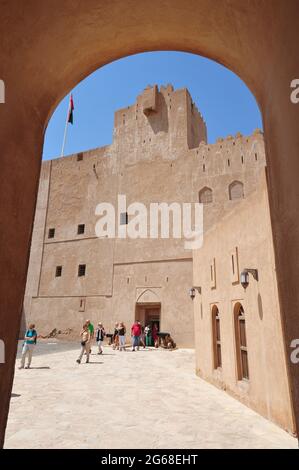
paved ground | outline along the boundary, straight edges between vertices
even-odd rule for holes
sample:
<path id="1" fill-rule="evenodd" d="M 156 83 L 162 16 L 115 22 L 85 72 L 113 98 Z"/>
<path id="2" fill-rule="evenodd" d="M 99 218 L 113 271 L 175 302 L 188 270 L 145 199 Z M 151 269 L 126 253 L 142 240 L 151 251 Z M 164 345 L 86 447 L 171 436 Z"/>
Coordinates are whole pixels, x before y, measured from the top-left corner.
<path id="1" fill-rule="evenodd" d="M 167 351 L 163 350 L 149 350 L 118 352 L 106 347 L 104 356 L 92 355 L 90 364 L 75 364 L 77 344 L 39 343 L 30 371 L 16 369 L 5 447 L 12 448 L 297 448 L 297 441 L 285 432 L 219 390 L 194 375 L 194 353 L 190 350 Z"/>

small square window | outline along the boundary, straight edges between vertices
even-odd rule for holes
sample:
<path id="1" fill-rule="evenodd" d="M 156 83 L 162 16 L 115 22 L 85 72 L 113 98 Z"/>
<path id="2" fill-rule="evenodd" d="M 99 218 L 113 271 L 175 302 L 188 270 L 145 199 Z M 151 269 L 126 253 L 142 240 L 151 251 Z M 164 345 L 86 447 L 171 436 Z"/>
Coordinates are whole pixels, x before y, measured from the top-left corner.
<path id="1" fill-rule="evenodd" d="M 56 266 L 56 270 L 55 277 L 61 277 L 62 275 L 62 266 Z"/>
<path id="2" fill-rule="evenodd" d="M 85 230 L 85 224 L 79 224 L 77 230 L 77 234 L 84 234 Z"/>
<path id="3" fill-rule="evenodd" d="M 78 277 L 80 277 L 85 276 L 86 272 L 86 265 L 84 264 L 80 264 L 78 267 Z"/>
<path id="4" fill-rule="evenodd" d="M 128 213 L 126 212 L 122 213 L 120 213 L 120 225 L 127 225 L 128 223 Z"/>
<path id="5" fill-rule="evenodd" d="M 48 238 L 54 238 L 55 234 L 55 228 L 50 228 L 48 232 Z"/>

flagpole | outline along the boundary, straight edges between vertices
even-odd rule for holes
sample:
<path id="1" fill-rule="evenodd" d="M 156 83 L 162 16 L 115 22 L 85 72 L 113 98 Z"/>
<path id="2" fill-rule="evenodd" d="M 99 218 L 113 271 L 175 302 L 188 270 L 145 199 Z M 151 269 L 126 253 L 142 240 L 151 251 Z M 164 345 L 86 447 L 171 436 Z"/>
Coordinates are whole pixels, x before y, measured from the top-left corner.
<path id="1" fill-rule="evenodd" d="M 70 98 L 69 100 L 69 104 L 67 114 L 66 122 L 65 127 L 63 140 L 61 152 L 61 157 L 63 157 L 64 153 L 65 146 L 67 133 L 68 123 L 70 107 Z"/>
<path id="2" fill-rule="evenodd" d="M 63 157 L 64 153 L 64 151 L 65 145 L 67 132 L 68 120 L 65 125 L 65 127 L 63 141 L 61 153 L 61 157 Z"/>

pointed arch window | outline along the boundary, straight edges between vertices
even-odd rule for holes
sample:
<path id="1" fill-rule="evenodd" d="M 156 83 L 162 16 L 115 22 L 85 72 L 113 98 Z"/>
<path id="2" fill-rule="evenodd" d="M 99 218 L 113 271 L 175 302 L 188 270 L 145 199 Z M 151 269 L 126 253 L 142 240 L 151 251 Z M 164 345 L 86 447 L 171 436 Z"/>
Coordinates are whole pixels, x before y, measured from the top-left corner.
<path id="1" fill-rule="evenodd" d="M 212 309 L 212 326 L 213 340 L 214 362 L 214 369 L 217 369 L 222 367 L 222 360 L 221 345 L 220 324 L 220 319 L 219 310 L 218 308 L 215 304 Z"/>
<path id="2" fill-rule="evenodd" d="M 244 198 L 244 186 L 242 182 L 238 181 L 233 181 L 229 186 L 229 199 L 232 200 L 240 199 Z"/>
<path id="3" fill-rule="evenodd" d="M 203 204 L 208 204 L 213 202 L 213 193 L 212 189 L 208 187 L 203 187 L 199 192 L 199 202 Z"/>
<path id="4" fill-rule="evenodd" d="M 249 380 L 249 375 L 248 352 L 247 346 L 246 327 L 246 319 L 244 309 L 240 303 L 236 303 L 234 310 L 235 330 L 236 358 L 237 358 L 237 368 L 238 380 Z"/>

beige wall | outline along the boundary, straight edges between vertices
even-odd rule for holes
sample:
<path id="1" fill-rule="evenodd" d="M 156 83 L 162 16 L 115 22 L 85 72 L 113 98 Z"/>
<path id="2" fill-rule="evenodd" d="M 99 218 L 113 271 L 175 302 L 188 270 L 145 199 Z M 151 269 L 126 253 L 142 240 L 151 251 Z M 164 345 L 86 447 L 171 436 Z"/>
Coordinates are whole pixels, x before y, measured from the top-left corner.
<path id="1" fill-rule="evenodd" d="M 213 190 L 213 202 L 204 207 L 204 231 L 240 202 L 229 200 L 228 191 L 229 185 L 236 180 L 243 182 L 245 198 L 254 190 L 259 173 L 266 164 L 262 132 L 258 131 L 247 137 L 238 135 L 220 139 L 214 144 L 206 144 L 206 126 L 187 89 L 174 90 L 169 86 L 147 88 L 137 99 L 135 104 L 115 113 L 115 125 L 112 145 L 82 153 L 83 160 L 78 161 L 77 154 L 43 163 L 38 198 L 24 307 L 26 319 L 35 321 L 41 334 L 46 334 L 54 328 L 79 330 L 83 316 L 102 320 L 110 330 L 116 321 L 134 322 L 137 294 L 141 287 L 159 288 L 161 300 L 161 328 L 169 330 L 179 346 L 193 347 L 193 307 L 187 293 L 192 283 L 192 252 L 185 249 L 183 239 L 110 239 L 96 237 L 95 226 L 99 217 L 95 215 L 96 206 L 102 202 L 112 203 L 117 210 L 117 194 L 125 194 L 128 204 L 141 201 L 148 209 L 151 202 L 198 202 L 198 192 L 206 185 Z M 78 264 L 86 264 L 86 277 L 77 277 Z M 77 235 L 77 224 L 85 224 L 85 234 Z M 79 312 L 80 298 L 85 298 L 85 313 Z M 55 278 L 56 266 L 62 266 L 62 277 Z M 49 228 L 55 228 L 55 238 L 48 239 Z"/>
<path id="2" fill-rule="evenodd" d="M 186 259 L 181 261 L 150 263 L 141 263 L 126 265 L 119 265 L 115 266 L 114 279 L 113 312 L 123 312 L 123 318 L 128 318 L 129 324 L 135 316 L 135 302 L 143 302 L 142 297 L 144 292 L 151 291 L 151 300 L 161 304 L 161 318 L 160 327 L 161 331 L 169 331 L 181 347 L 190 347 L 194 345 L 194 332 L 193 307 L 187 292 L 192 284 L 192 259 Z"/>
<path id="3" fill-rule="evenodd" d="M 261 174 L 260 180 L 255 191 L 234 210 L 226 215 L 223 219 L 205 234 L 203 248 L 194 252 L 194 285 L 201 287 L 202 293 L 195 296 L 194 304 L 196 351 L 196 366 L 197 374 L 233 395 L 244 403 L 291 432 L 294 430 L 286 368 L 286 359 L 283 341 L 273 250 L 265 175 Z M 241 303 L 245 311 L 249 369 L 249 381 L 237 379 L 237 361 L 234 319 L 233 310 L 237 302 Z M 220 314 L 220 325 L 222 360 L 222 369 L 214 369 L 214 360 L 212 322 L 212 309 L 214 304 L 218 307 Z M 255 281 L 251 275 L 248 288 L 244 290 L 239 281 L 239 273 L 245 268 L 258 268 L 259 281 Z M 216 282 L 213 286 L 210 269 L 215 259 Z M 232 268 L 232 253 L 238 265 L 234 276 Z"/>
<path id="4" fill-rule="evenodd" d="M 129 330 L 135 319 L 135 307 L 137 302 L 141 304 L 147 300 L 147 293 L 150 292 L 151 299 L 161 304 L 161 331 L 169 331 L 181 347 L 191 347 L 194 343 L 194 332 L 193 305 L 188 295 L 188 291 L 192 283 L 192 258 L 176 261 L 149 263 L 135 263 L 111 265 L 114 269 L 113 284 L 110 294 L 94 294 L 90 292 L 84 292 L 82 286 L 85 282 L 89 285 L 88 277 L 80 278 L 81 286 L 71 295 L 67 289 L 61 293 L 58 288 L 54 289 L 52 294 L 40 295 L 31 299 L 31 310 L 26 320 L 35 322 L 41 334 L 48 333 L 54 328 L 64 331 L 71 327 L 72 331 L 70 338 L 76 338 L 81 325 L 88 318 L 96 324 L 100 321 L 104 324 L 107 332 L 113 332 L 115 321 L 124 321 L 127 327 L 129 340 Z M 80 305 L 83 300 L 83 309 Z M 58 282 L 63 278 L 57 278 Z"/>

